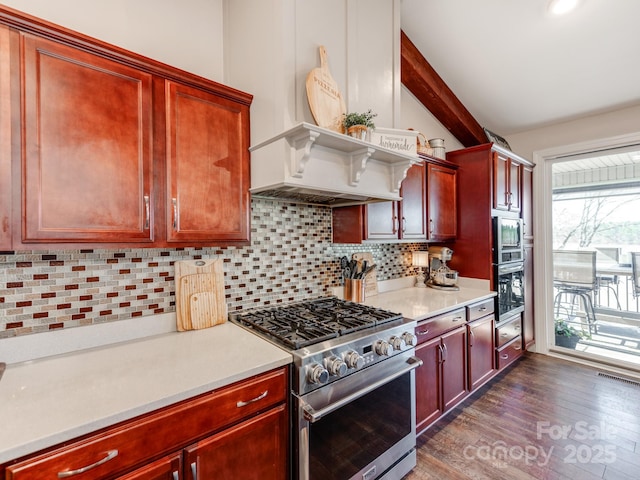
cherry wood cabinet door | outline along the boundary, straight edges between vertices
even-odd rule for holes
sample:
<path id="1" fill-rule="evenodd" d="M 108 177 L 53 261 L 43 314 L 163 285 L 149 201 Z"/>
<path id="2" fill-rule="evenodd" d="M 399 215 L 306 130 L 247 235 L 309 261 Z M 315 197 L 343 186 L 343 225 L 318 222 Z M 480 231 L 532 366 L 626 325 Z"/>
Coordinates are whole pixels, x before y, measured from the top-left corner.
<path id="1" fill-rule="evenodd" d="M 390 202 L 376 202 L 365 205 L 366 225 L 366 239 L 399 239 L 399 234 L 398 230 L 400 220 L 398 216 L 398 202 L 388 201 Z"/>
<path id="2" fill-rule="evenodd" d="M 443 410 L 447 411 L 461 401 L 468 394 L 467 381 L 467 334 L 466 327 L 462 326 L 442 336 L 441 341 L 444 352 L 444 359 L 442 363 L 442 384 Z"/>
<path id="3" fill-rule="evenodd" d="M 493 208 L 500 210 L 509 210 L 509 158 L 497 152 L 493 152 L 493 166 L 494 170 L 493 193 Z"/>
<path id="4" fill-rule="evenodd" d="M 162 458 L 123 476 L 117 477 L 117 480 L 180 480 L 183 478 L 182 473 L 182 452 L 179 452 Z"/>
<path id="5" fill-rule="evenodd" d="M 443 348 L 441 347 L 440 336 L 424 343 L 417 345 L 415 355 L 423 361 L 423 364 L 415 370 L 416 396 L 416 431 L 419 436 L 425 429 L 442 415 L 443 411 L 441 393 Z"/>
<path id="6" fill-rule="evenodd" d="M 429 240 L 439 241 L 456 239 L 457 233 L 457 173 L 456 169 L 438 165 L 428 164 L 427 171 L 427 186 L 428 236 Z"/>
<path id="7" fill-rule="evenodd" d="M 152 76 L 140 70 L 55 42 L 24 34 L 21 38 L 23 143 L 22 188 L 23 219 L 21 240 L 26 243 L 91 242 L 132 243 L 152 241 L 154 192 L 152 180 Z"/>
<path id="8" fill-rule="evenodd" d="M 521 192 L 523 165 L 509 159 L 509 173 L 508 177 L 509 185 L 509 210 L 512 212 L 521 212 L 522 193 Z"/>
<path id="9" fill-rule="evenodd" d="M 535 342 L 535 322 L 534 299 L 534 249 L 533 244 L 525 244 L 524 249 L 524 296 L 525 308 L 522 317 L 523 326 L 522 331 L 524 349 L 531 347 Z"/>
<path id="10" fill-rule="evenodd" d="M 281 405 L 269 411 L 221 432 L 197 443 L 185 450 L 185 478 L 189 480 L 229 479 L 258 480 L 283 480 L 288 478 L 288 417 L 285 405 Z"/>
<path id="11" fill-rule="evenodd" d="M 521 209 L 521 217 L 523 221 L 523 237 L 525 241 L 532 241 L 534 236 L 533 223 L 533 168 L 528 166 L 523 166 L 522 170 Z"/>
<path id="12" fill-rule="evenodd" d="M 167 188 L 166 216 L 167 220 L 167 242 L 180 242 L 229 243 L 248 244 L 250 237 L 249 150 L 249 107 L 222 96 L 167 80 L 166 88 Z"/>
<path id="13" fill-rule="evenodd" d="M 424 164 L 410 166 L 405 178 L 402 183 L 401 193 L 402 199 L 399 205 L 400 213 L 400 238 L 408 239 L 427 240 L 426 219 L 426 168 Z"/>
<path id="14" fill-rule="evenodd" d="M 11 196 L 12 192 L 11 146 L 11 78 L 10 33 L 9 27 L 1 26 L 0 31 L 0 250 L 11 250 L 11 238 Z"/>
<path id="15" fill-rule="evenodd" d="M 494 314 L 469 323 L 467 326 L 468 332 L 468 370 L 470 391 L 474 391 L 493 375 L 494 371 L 494 358 L 495 354 L 494 345 Z"/>

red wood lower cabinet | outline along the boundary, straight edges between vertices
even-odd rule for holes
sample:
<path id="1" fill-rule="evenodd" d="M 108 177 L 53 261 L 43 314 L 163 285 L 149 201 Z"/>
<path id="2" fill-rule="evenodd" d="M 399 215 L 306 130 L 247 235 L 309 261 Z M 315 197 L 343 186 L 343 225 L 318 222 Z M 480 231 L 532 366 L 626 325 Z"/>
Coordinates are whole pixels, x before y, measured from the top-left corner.
<path id="1" fill-rule="evenodd" d="M 467 340 L 466 326 L 461 326 L 441 336 L 416 346 L 416 356 L 423 360 L 423 365 L 416 370 L 416 430 L 419 435 L 445 412 L 457 404 L 468 394 L 467 385 L 467 364 L 466 360 Z"/>
<path id="2" fill-rule="evenodd" d="M 185 450 L 185 478 L 189 480 L 227 479 L 260 480 L 283 480 L 287 478 L 287 433 L 288 417 L 286 407 L 282 405 L 265 414 L 249 420 L 199 442 Z"/>
<path id="3" fill-rule="evenodd" d="M 184 477 L 181 476 L 182 468 L 182 452 L 177 452 L 177 453 L 164 457 L 135 471 L 123 476 L 117 478 L 119 480 L 179 480 Z"/>
<path id="4" fill-rule="evenodd" d="M 494 317 L 493 313 L 488 316 L 472 322 L 467 325 L 469 338 L 468 337 L 469 379 L 470 390 L 473 391 L 482 385 L 494 375 Z"/>

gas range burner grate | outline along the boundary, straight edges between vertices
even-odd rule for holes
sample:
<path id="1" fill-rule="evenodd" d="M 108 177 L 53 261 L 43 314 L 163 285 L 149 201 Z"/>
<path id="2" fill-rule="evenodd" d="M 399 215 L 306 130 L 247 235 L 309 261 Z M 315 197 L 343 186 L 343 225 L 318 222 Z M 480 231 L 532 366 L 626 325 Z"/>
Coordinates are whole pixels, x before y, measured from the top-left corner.
<path id="1" fill-rule="evenodd" d="M 230 313 L 231 320 L 240 323 L 269 338 L 287 347 L 295 350 L 343 335 L 368 328 L 401 318 L 399 314 L 356 303 L 341 300 L 335 297 L 327 297 L 319 299 L 276 307 L 258 309 L 243 313 Z"/>

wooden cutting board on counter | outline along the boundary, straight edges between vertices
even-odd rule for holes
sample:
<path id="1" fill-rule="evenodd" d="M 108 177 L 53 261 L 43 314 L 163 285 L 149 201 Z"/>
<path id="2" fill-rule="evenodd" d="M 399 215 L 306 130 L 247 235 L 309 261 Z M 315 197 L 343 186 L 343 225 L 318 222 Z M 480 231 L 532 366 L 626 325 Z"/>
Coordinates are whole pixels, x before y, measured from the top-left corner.
<path id="1" fill-rule="evenodd" d="M 377 279 L 377 272 L 375 268 L 364 277 L 365 283 L 365 298 L 371 296 L 378 294 Z M 352 259 L 358 261 L 358 271 L 362 270 L 362 262 L 367 261 L 368 265 L 373 265 L 374 263 L 372 254 L 368 252 L 361 252 L 352 254 Z"/>
<path id="2" fill-rule="evenodd" d="M 177 330 L 181 331 L 206 328 L 226 322 L 227 318 L 227 308 L 225 296 L 223 262 L 222 258 L 216 259 L 180 261 L 175 261 L 176 303 Z"/>

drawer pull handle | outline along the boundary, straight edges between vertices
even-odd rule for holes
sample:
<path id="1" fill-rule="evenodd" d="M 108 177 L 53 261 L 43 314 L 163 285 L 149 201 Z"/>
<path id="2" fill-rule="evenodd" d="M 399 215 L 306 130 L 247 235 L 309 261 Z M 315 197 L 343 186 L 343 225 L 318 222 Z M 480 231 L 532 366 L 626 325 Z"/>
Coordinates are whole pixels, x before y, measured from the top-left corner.
<path id="1" fill-rule="evenodd" d="M 509 334 L 508 332 L 504 332 L 506 333 L 501 333 L 500 337 L 501 336 L 503 338 L 507 337 Z"/>
<path id="2" fill-rule="evenodd" d="M 420 331 L 418 331 L 416 333 L 416 335 L 424 335 L 428 334 L 430 330 L 428 329 Z"/>
<path id="3" fill-rule="evenodd" d="M 487 310 L 487 307 L 483 306 L 478 309 L 479 312 L 483 312 Z"/>
<path id="4" fill-rule="evenodd" d="M 505 360 L 509 358 L 509 355 L 507 354 L 503 354 L 502 356 L 501 354 L 501 359 L 504 359 Z"/>
<path id="5" fill-rule="evenodd" d="M 254 398 L 247 401 L 238 401 L 237 403 L 237 407 L 240 408 L 246 406 L 250 404 L 258 401 L 264 398 L 268 395 L 268 390 L 266 390 L 258 396 Z"/>
<path id="6" fill-rule="evenodd" d="M 521 346 L 516 346 L 518 347 L 514 347 L 514 350 L 518 351 L 521 350 Z"/>
<path id="7" fill-rule="evenodd" d="M 119 453 L 117 449 L 109 450 L 106 457 L 90 465 L 74 470 L 59 472 L 58 474 L 58 478 L 65 478 L 81 474 L 98 466 L 103 464 L 112 459 L 116 457 Z"/>
<path id="8" fill-rule="evenodd" d="M 463 319 L 463 317 L 462 316 L 458 316 L 453 318 L 452 317 L 452 322 L 457 322 Z"/>

